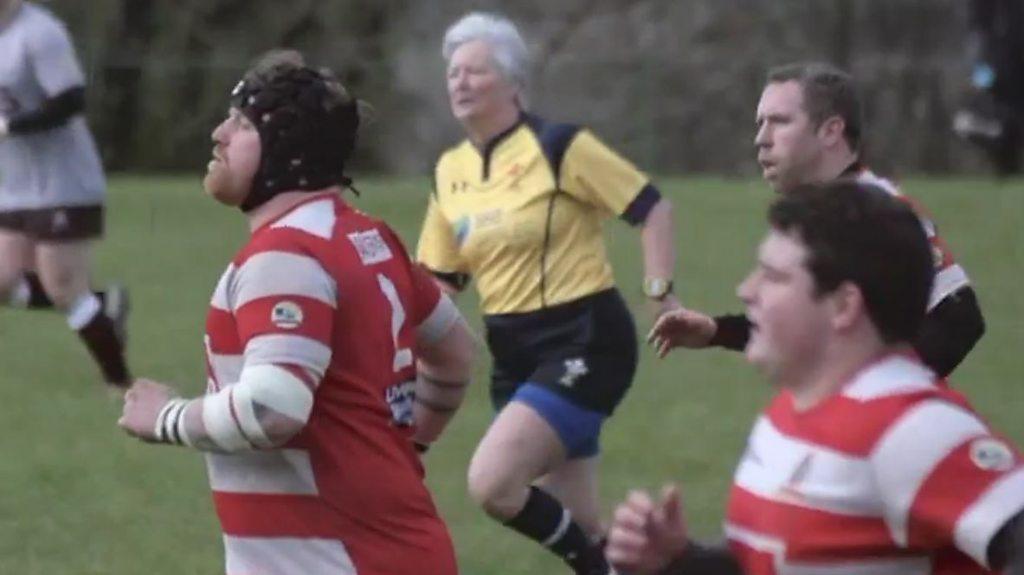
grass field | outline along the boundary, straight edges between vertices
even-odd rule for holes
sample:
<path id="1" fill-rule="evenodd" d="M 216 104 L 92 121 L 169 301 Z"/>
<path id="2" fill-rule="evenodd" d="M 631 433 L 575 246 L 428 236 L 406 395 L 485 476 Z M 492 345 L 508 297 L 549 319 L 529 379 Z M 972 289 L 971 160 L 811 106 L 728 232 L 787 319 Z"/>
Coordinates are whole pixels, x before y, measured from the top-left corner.
<path id="1" fill-rule="evenodd" d="M 107 397 L 85 352 L 57 314 L 1 311 L 0 318 L 0 573 L 26 575 L 222 574 L 220 541 L 200 456 L 181 449 L 143 445 L 123 436 L 115 425 L 120 406 Z M 97 280 L 122 279 L 133 289 L 130 358 L 136 374 L 174 383 L 191 395 L 203 389 L 202 326 L 210 293 L 223 267 L 245 238 L 244 221 L 237 212 L 216 206 L 202 195 L 197 178 L 118 177 L 111 182 L 107 240 L 97 253 Z M 769 394 L 738 354 L 716 351 L 676 353 L 662 362 L 645 350 L 635 386 L 605 431 L 602 491 L 606 514 L 630 487 L 655 488 L 668 479 L 681 481 L 696 534 L 716 537 L 730 475 L 753 417 Z M 927 205 L 977 286 L 988 323 L 988 335 L 953 378 L 998 429 L 1024 443 L 1024 298 L 1020 288 L 1024 257 L 1024 182 L 1000 185 L 964 180 L 912 180 L 904 187 Z M 764 230 L 763 209 L 771 196 L 758 181 L 707 179 L 661 179 L 661 187 L 676 203 L 681 270 L 677 279 L 678 291 L 688 305 L 716 312 L 739 309 L 733 293 Z M 486 399 L 487 359 L 482 357 L 472 395 L 447 434 L 427 457 L 428 479 L 455 539 L 463 574 L 565 573 L 565 569 L 530 543 L 497 526 L 471 505 L 465 492 L 464 473 L 473 448 L 491 416 Z M 356 205 L 391 222 L 410 245 L 414 245 L 429 183 L 418 179 L 363 179 Z M 613 223 L 608 234 L 617 278 L 645 331 L 650 322 L 641 303 L 637 233 L 623 225 Z M 479 327 L 473 295 L 459 303 Z"/>

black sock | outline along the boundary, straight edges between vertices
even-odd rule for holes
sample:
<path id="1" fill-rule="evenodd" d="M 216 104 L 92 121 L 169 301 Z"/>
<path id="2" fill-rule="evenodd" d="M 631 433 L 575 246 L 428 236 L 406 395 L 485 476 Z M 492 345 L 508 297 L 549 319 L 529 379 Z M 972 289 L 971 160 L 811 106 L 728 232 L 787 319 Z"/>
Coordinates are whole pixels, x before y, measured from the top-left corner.
<path id="1" fill-rule="evenodd" d="M 104 379 L 107 383 L 121 387 L 127 387 L 131 380 L 125 360 L 123 348 L 115 333 L 114 326 L 111 320 L 101 312 L 98 312 L 85 326 L 78 330 L 79 335 L 102 371 Z"/>
<path id="2" fill-rule="evenodd" d="M 505 525 L 545 546 L 568 563 L 578 575 L 603 575 L 609 571 L 600 548 L 593 544 L 581 528 L 557 499 L 535 486 L 531 486 L 528 499 L 522 510 L 513 518 L 505 522 Z"/>
<path id="3" fill-rule="evenodd" d="M 29 298 L 26 306 L 30 309 L 52 308 L 54 304 L 45 291 L 41 282 L 37 274 L 33 272 L 25 272 L 23 275 L 25 281 L 29 288 Z"/>

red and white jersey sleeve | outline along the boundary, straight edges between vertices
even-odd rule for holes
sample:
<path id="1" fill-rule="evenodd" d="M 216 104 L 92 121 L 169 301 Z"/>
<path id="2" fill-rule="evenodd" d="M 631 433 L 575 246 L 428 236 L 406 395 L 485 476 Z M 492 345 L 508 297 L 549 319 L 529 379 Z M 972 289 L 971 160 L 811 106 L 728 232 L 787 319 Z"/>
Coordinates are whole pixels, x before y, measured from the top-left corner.
<path id="1" fill-rule="evenodd" d="M 418 264 L 411 264 L 412 285 L 418 301 L 421 315 L 414 323 L 417 327 L 417 341 L 423 343 L 431 343 L 443 337 L 454 323 L 461 317 L 458 310 L 447 296 L 440 291 L 429 272 Z"/>
<path id="2" fill-rule="evenodd" d="M 318 383 L 330 362 L 333 313 L 337 305 L 337 284 L 315 258 L 286 236 L 279 236 L 272 242 L 254 242 L 236 258 L 224 273 L 214 293 L 207 325 L 207 342 L 210 373 L 210 392 L 237 383 L 243 367 L 267 364 L 295 366 L 304 369 Z"/>
<path id="3" fill-rule="evenodd" d="M 936 575 L 988 573 L 985 554 L 992 538 L 1009 519 L 1024 509 L 1024 465 L 1017 450 L 996 435 L 967 407 L 961 396 L 936 383 L 934 374 L 915 359 L 896 354 L 865 368 L 835 395 L 810 410 L 797 411 L 788 392 L 780 393 L 755 425 L 735 476 L 726 521 L 726 534 L 747 575 L 845 575 L 884 574 Z"/>
<path id="4" fill-rule="evenodd" d="M 276 364 L 297 365 L 322 378 L 331 358 L 332 317 L 337 304 L 337 284 L 314 257 L 295 244 L 290 244 L 286 239 L 264 250 L 259 248 L 240 262 L 228 285 L 228 303 L 236 319 L 238 333 L 244 356 L 244 365 Z"/>
<path id="5" fill-rule="evenodd" d="M 936 226 L 922 205 L 911 197 L 904 195 L 892 181 L 881 177 L 864 168 L 856 177 L 857 181 L 879 187 L 909 205 L 917 215 L 931 245 L 935 269 L 935 278 L 928 305 L 929 311 L 946 297 L 964 287 L 970 285 L 970 281 L 965 271 L 956 261 L 948 245 L 939 234 Z"/>
<path id="6" fill-rule="evenodd" d="M 1024 459 L 1007 441 L 994 435 L 978 417 L 960 406 L 940 399 L 930 399 L 916 404 L 894 422 L 871 453 L 870 461 L 884 505 L 886 523 L 895 541 L 903 547 L 936 549 L 952 545 L 984 566 L 989 543 L 1001 527 L 1016 514 L 1024 510 Z"/>

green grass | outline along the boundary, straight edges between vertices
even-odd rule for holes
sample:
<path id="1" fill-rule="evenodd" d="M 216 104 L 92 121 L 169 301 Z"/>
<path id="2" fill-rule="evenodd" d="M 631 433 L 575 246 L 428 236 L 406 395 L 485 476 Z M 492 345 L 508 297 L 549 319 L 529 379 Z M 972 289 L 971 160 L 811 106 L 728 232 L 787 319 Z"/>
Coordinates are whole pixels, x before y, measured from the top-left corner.
<path id="1" fill-rule="evenodd" d="M 180 449 L 144 445 L 124 437 L 114 425 L 120 406 L 107 397 L 85 352 L 57 314 L 18 312 L 0 309 L 0 478 L 0 574 L 136 574 L 223 573 L 220 543 L 200 456 Z M 136 374 L 174 383 L 187 393 L 198 394 L 203 386 L 202 332 L 208 298 L 224 265 L 246 237 L 240 213 L 217 206 L 203 196 L 197 178 L 122 177 L 111 180 L 108 239 L 97 249 L 97 281 L 119 278 L 131 286 L 135 310 L 131 322 L 130 359 Z M 677 353 L 659 362 L 645 349 L 635 386 L 605 431 L 602 493 L 606 514 L 630 487 L 656 488 L 666 480 L 681 480 L 695 533 L 716 536 L 730 475 L 753 417 L 769 393 L 737 354 L 718 351 Z M 1024 182 L 1003 185 L 963 180 L 912 180 L 904 186 L 929 207 L 954 250 L 975 281 L 987 318 L 988 334 L 953 379 L 991 423 L 1017 441 L 1024 442 L 1024 299 L 1019 286 L 1024 260 Z M 715 179 L 661 179 L 661 186 L 676 204 L 681 265 L 677 290 L 688 305 L 715 312 L 737 310 L 734 288 L 750 264 L 763 229 L 763 209 L 771 196 L 759 182 Z M 428 456 L 428 479 L 454 537 L 463 574 L 560 573 L 566 570 L 542 551 L 485 518 L 467 499 L 463 478 L 469 458 L 491 415 L 486 399 L 487 360 L 482 360 L 471 396 L 447 434 Z M 358 207 L 389 220 L 411 246 L 415 241 L 429 183 L 418 179 L 364 179 Z M 623 225 L 613 224 L 608 235 L 617 277 L 644 331 L 650 322 L 641 303 L 637 233 Z M 469 295 L 460 304 L 478 327 L 474 296 Z"/>

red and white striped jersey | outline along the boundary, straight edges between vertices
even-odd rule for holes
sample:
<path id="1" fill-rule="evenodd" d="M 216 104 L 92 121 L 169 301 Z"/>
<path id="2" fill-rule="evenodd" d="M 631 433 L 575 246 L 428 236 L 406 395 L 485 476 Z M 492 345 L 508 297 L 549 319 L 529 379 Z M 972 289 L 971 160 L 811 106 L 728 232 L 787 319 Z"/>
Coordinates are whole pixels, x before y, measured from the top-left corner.
<path id="1" fill-rule="evenodd" d="M 1001 527 L 1024 508 L 1024 463 L 1019 452 L 989 429 L 957 392 L 937 383 L 934 375 L 914 358 L 893 354 L 863 369 L 840 392 L 806 412 L 795 411 L 790 393 L 781 392 L 756 422 L 734 480 L 726 521 L 726 533 L 732 550 L 748 575 L 903 575 L 988 573 L 985 565 L 988 544 Z"/>
<path id="2" fill-rule="evenodd" d="M 457 572 L 452 544 L 423 481 L 423 468 L 411 445 L 413 392 L 416 373 L 413 349 L 418 333 L 450 324 L 450 318 L 441 318 L 440 293 L 426 273 L 411 263 L 397 236 L 383 223 L 353 209 L 333 193 L 315 195 L 254 232 L 248 244 L 234 258 L 215 289 L 207 320 L 208 394 L 236 383 L 244 366 L 274 364 L 324 374 L 314 392 L 314 404 L 306 428 L 280 449 L 207 455 L 208 474 L 224 536 L 228 575 L 391 575 L 396 574 L 453 575 Z"/>
<path id="3" fill-rule="evenodd" d="M 909 205 L 917 215 L 920 221 L 932 248 L 935 268 L 935 277 L 928 304 L 929 311 L 949 295 L 971 283 L 965 271 L 955 260 L 951 251 L 945 241 L 939 236 L 937 228 L 920 203 L 908 196 L 904 195 L 892 181 L 881 177 L 866 168 L 862 168 L 853 175 L 858 182 L 873 185 L 882 189 Z"/>

